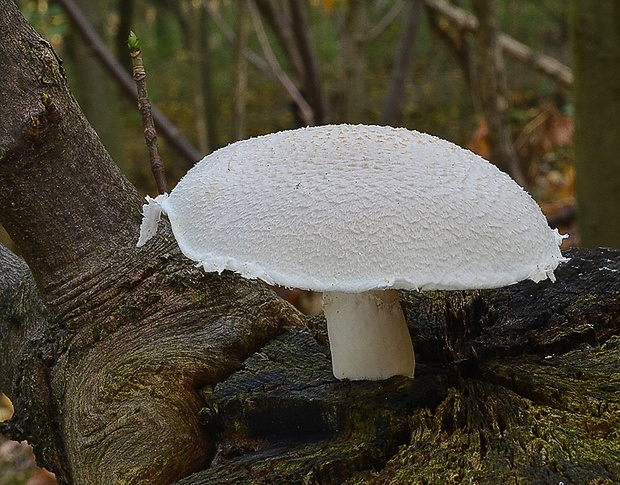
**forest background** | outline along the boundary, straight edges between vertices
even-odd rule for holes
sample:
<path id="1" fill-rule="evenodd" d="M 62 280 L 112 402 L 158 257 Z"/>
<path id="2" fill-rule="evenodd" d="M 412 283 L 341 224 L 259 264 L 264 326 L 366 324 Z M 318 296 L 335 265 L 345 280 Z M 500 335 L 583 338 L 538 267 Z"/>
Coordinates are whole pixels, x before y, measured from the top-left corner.
<path id="1" fill-rule="evenodd" d="M 53 46 L 62 61 L 75 96 L 109 152 L 132 182 L 144 193 L 155 193 L 143 140 L 142 126 L 135 102 L 128 98 L 94 53 L 65 9 L 67 3 L 77 5 L 112 55 L 130 72 L 131 66 L 126 43 L 128 30 L 137 32 L 146 61 L 148 89 L 153 102 L 195 149 L 194 159 L 239 139 L 310 124 L 337 123 L 389 124 L 427 132 L 470 148 L 489 159 L 501 157 L 500 168 L 512 156 L 518 157 L 519 169 L 511 173 L 543 206 L 547 215 L 559 214 L 561 222 L 572 220 L 574 180 L 571 145 L 573 124 L 569 85 L 561 78 L 542 73 L 527 59 L 516 60 L 508 54 L 502 57 L 505 102 L 504 127 L 510 134 L 514 153 L 493 155 L 486 113 L 481 63 L 494 61 L 482 59 L 479 35 L 471 32 L 470 18 L 441 15 L 441 8 L 424 8 L 425 1 L 383 0 L 312 0 L 303 11 L 302 28 L 309 44 L 305 47 L 292 31 L 291 11 L 286 8 L 269 8 L 279 1 L 100 1 L 52 2 L 45 0 L 18 1 L 24 15 Z M 500 31 L 528 46 L 534 53 L 545 54 L 571 69 L 568 0 L 541 2 L 521 0 L 492 2 L 461 2 L 461 12 L 491 8 Z M 171 186 L 197 161 L 174 150 L 169 140 L 160 133 L 160 146 Z M 312 110 L 320 110 L 313 120 L 305 119 L 295 95 Z M 572 244 L 578 241 L 576 230 L 571 230 Z M 425 2 L 445 7 L 449 2 Z M 307 74 L 309 64 L 315 72 Z"/>

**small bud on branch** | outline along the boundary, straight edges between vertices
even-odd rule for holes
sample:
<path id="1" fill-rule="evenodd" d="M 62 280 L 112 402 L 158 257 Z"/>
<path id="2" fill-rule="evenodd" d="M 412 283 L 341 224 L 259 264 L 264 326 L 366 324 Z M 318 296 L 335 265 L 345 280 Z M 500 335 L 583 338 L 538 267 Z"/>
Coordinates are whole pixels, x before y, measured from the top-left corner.
<path id="1" fill-rule="evenodd" d="M 141 52 L 138 38 L 134 32 L 130 32 L 128 39 L 128 46 L 132 62 L 133 72 L 133 76 L 138 92 L 138 108 L 142 118 L 145 139 L 150 158 L 151 170 L 154 176 L 159 194 L 167 193 L 167 185 L 164 168 L 159 152 L 154 120 L 152 115 L 151 106 L 146 86 L 146 73 Z"/>

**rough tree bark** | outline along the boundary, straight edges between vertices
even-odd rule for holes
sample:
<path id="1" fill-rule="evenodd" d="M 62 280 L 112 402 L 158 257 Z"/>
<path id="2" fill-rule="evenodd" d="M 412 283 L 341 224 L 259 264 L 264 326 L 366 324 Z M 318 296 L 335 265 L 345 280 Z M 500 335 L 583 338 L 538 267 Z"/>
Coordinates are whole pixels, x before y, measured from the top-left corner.
<path id="1" fill-rule="evenodd" d="M 142 251 L 135 248 L 142 200 L 112 163 L 69 92 L 53 50 L 23 20 L 12 1 L 0 0 L 0 31 L 8 33 L 0 47 L 0 208 L 0 219 L 20 247 L 25 261 L 0 248 L 0 388 L 14 400 L 17 415 L 1 429 L 15 438 L 29 438 L 42 462 L 56 473 L 62 483 L 111 484 L 321 483 L 331 484 L 474 483 L 614 483 L 620 482 L 620 336 L 620 250 L 569 250 L 570 261 L 556 270 L 557 282 L 523 283 L 494 291 L 401 293 L 418 358 L 415 380 L 396 378 L 383 382 L 338 382 L 331 375 L 324 319 L 318 316 L 303 323 L 298 314 L 269 290 L 230 274 L 205 274 L 181 257 L 167 228 Z"/>
<path id="2" fill-rule="evenodd" d="M 36 302 L 32 283 L 21 283 L 3 312 L 0 352 L 3 372 L 0 386 L 16 404 L 16 416 L 6 427 L 14 437 L 30 437 L 42 461 L 56 473 L 61 483 L 168 483 L 207 465 L 214 450 L 214 438 L 196 420 L 202 402 L 197 389 L 208 383 L 215 384 L 240 366 L 240 362 L 286 325 L 300 322 L 295 312 L 269 291 L 230 275 L 204 275 L 181 257 L 168 230 L 145 251 L 134 248 L 140 219 L 141 197 L 115 166 L 83 116 L 67 86 L 60 64 L 49 44 L 32 31 L 12 1 L 1 1 L 0 91 L 4 94 L 0 112 L 0 220 L 19 248 L 41 295 Z M 25 270 L 14 262 L 2 265 L 3 275 L 17 266 L 16 275 Z M 43 304 L 45 311 L 39 318 L 30 314 Z"/>

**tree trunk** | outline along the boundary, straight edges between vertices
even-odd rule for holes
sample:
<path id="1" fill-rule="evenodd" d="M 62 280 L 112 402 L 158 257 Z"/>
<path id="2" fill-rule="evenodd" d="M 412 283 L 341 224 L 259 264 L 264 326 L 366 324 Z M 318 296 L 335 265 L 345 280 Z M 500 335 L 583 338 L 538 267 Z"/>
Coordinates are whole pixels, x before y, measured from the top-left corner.
<path id="1" fill-rule="evenodd" d="M 218 124 L 219 119 L 213 86 L 213 65 L 212 58 L 214 50 L 211 39 L 212 35 L 211 31 L 212 27 L 209 17 L 208 7 L 205 2 L 200 2 L 200 7 L 199 12 L 201 23 L 201 27 L 199 31 L 199 43 L 202 47 L 200 51 L 199 64 L 199 68 L 202 73 L 202 83 L 201 87 L 205 104 L 206 118 L 205 122 L 207 127 L 208 135 L 208 146 L 211 152 L 220 147 L 218 136 L 219 129 Z"/>
<path id="2" fill-rule="evenodd" d="M 577 177 L 577 196 L 579 225 L 581 241 L 584 246 L 591 247 L 602 245 L 620 247 L 620 162 L 618 155 L 620 144 L 620 93 L 618 86 L 620 74 L 620 5 L 616 2 L 586 2 L 574 0 L 572 4 L 573 15 L 572 20 L 574 69 L 575 81 L 574 99 L 575 107 L 575 129 L 574 140 Z"/>
<path id="3" fill-rule="evenodd" d="M 79 103 L 87 118 L 101 139 L 106 149 L 117 163 L 124 167 L 122 128 L 120 121 L 121 100 L 118 88 L 109 78 L 87 44 L 81 41 L 79 32 L 73 31 L 68 40 L 67 44 L 73 67 L 76 73 L 73 91 Z M 95 30 L 100 33 L 104 30 L 111 5 L 97 4 L 84 0 L 75 0 Z M 127 31 L 125 35 L 125 51 L 126 45 Z"/>
<path id="4" fill-rule="evenodd" d="M 489 126 L 489 139 L 491 151 L 491 161 L 508 173 L 520 184 L 524 187 L 526 181 L 519 163 L 518 157 L 513 147 L 508 114 L 508 90 L 499 37 L 500 32 L 499 28 L 496 3 L 491 0 L 474 0 L 472 5 L 479 22 L 479 27 L 477 33 L 477 61 L 475 82 L 473 84 L 474 96 L 479 95 L 484 116 Z"/>
<path id="5" fill-rule="evenodd" d="M 240 2 L 237 6 L 237 11 L 233 60 L 233 91 L 234 103 L 233 126 L 233 140 L 237 141 L 247 138 L 247 112 L 246 108 L 247 86 L 247 63 L 244 54 L 247 48 L 249 25 L 248 13 L 245 4 Z"/>
<path id="6" fill-rule="evenodd" d="M 311 30 L 306 10 L 308 7 L 307 3 L 299 0 L 289 0 L 289 4 L 291 13 L 291 22 L 297 49 L 302 62 L 303 71 L 299 73 L 301 78 L 300 84 L 302 93 L 305 93 L 309 103 L 313 109 L 314 124 L 319 125 L 329 122 L 329 118 L 323 92 L 322 82 L 319 62 L 317 58 L 311 38 Z"/>
<path id="7" fill-rule="evenodd" d="M 405 83 L 406 79 L 409 74 L 411 64 L 413 56 L 412 53 L 422 15 L 424 10 L 424 0 L 413 0 L 409 6 L 409 11 L 404 24 L 398 53 L 394 63 L 391 75 L 390 83 L 379 120 L 379 125 L 386 125 L 397 126 L 401 115 L 401 107 L 404 99 Z"/>
<path id="8" fill-rule="evenodd" d="M 345 13 L 344 24 L 340 33 L 342 71 L 343 73 L 341 92 L 344 102 L 344 121 L 348 123 L 361 123 L 365 117 L 366 103 L 366 86 L 367 62 L 366 50 L 367 46 L 366 35 L 368 28 L 368 0 L 353 1 L 349 0 L 345 4 Z"/>
<path id="9" fill-rule="evenodd" d="M 184 33 L 184 42 L 187 47 L 192 67 L 189 83 L 193 99 L 194 126 L 199 150 L 204 156 L 209 153 L 215 148 L 209 145 L 209 131 L 211 127 L 207 123 L 208 119 L 207 114 L 208 108 L 204 90 L 205 81 L 203 77 L 205 71 L 202 67 L 203 51 L 208 47 L 201 42 L 201 31 L 204 25 L 202 14 L 203 7 L 200 2 L 183 1 L 178 3 L 178 11 L 182 19 L 181 23 Z"/>
<path id="10" fill-rule="evenodd" d="M 311 126 L 316 124 L 314 111 L 304 96 L 304 93 L 300 90 L 299 83 L 292 81 L 282 68 L 270 44 L 270 42 L 262 22 L 257 3 L 253 0 L 248 0 L 248 4 L 250 11 L 255 32 L 257 36 L 265 57 L 274 76 L 291 97 L 293 102 L 291 106 L 294 110 L 294 115 L 297 123 L 301 126 Z M 282 22 L 281 17 L 283 10 L 270 20 L 276 25 L 280 25 Z M 291 33 L 289 29 L 283 29 L 284 32 Z"/>
<path id="11" fill-rule="evenodd" d="M 504 54 L 547 77 L 559 86 L 565 89 L 571 89 L 573 81 L 573 74 L 570 68 L 553 58 L 540 52 L 535 51 L 526 45 L 504 33 L 500 33 L 497 39 Z M 439 13 L 451 22 L 455 24 L 461 34 L 465 32 L 475 32 L 480 26 L 477 18 L 466 11 L 459 8 L 446 0 L 424 0 L 431 14 L 431 18 L 435 16 L 435 13 Z M 457 46 L 452 45 L 451 51 Z M 439 27 L 435 21 L 435 28 Z M 443 28 L 444 35 L 446 28 Z"/>
<path id="12" fill-rule="evenodd" d="M 0 31 L 5 32 L 0 50 L 0 90 L 4 95 L 0 111 L 0 220 L 21 251 L 41 297 L 37 298 L 28 279 L 16 284 L 2 314 L 0 350 L 3 371 L 0 386 L 16 404 L 16 416 L 5 426 L 15 438 L 32 437 L 40 460 L 58 475 L 60 483 L 168 483 L 205 466 L 212 456 L 215 439 L 196 419 L 202 402 L 198 389 L 211 382 L 212 386 L 240 367 L 242 360 L 280 331 L 281 326 L 300 322 L 296 313 L 269 291 L 232 275 L 205 275 L 180 255 L 169 230 L 145 249 L 135 248 L 140 220 L 141 198 L 113 163 L 72 97 L 53 49 L 29 27 L 12 1 L 1 1 L 0 6 Z M 24 275 L 25 268 L 14 262 L 1 268 L 12 281 Z"/>
<path id="13" fill-rule="evenodd" d="M 319 64 L 315 50 L 311 40 L 311 33 L 306 11 L 308 3 L 297 0 L 256 0 L 254 3 L 262 15 L 272 28 L 287 59 L 293 72 L 292 76 L 297 90 L 311 109 L 311 117 L 303 113 L 298 101 L 294 100 L 297 107 L 295 115 L 298 126 L 326 124 L 329 120 L 326 103 L 324 97 Z"/>

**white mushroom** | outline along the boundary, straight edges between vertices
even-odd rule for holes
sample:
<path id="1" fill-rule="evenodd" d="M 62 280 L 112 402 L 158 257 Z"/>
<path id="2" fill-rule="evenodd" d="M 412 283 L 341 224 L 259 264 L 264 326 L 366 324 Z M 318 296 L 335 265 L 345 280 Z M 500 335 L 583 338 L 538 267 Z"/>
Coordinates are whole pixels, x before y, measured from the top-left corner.
<path id="1" fill-rule="evenodd" d="M 420 132 L 376 126 L 331 125 L 280 132 L 235 143 L 206 156 L 180 181 L 171 194 L 146 200 L 139 247 L 155 233 L 161 210 L 167 214 L 181 251 L 209 271 L 232 271 L 273 284 L 324 292 L 325 309 L 335 377 L 342 379 L 382 379 L 395 375 L 414 376 L 414 350 L 395 289 L 468 289 L 501 287 L 526 279 L 537 281 L 554 278 L 553 271 L 563 259 L 559 246 L 563 237 L 549 227 L 537 203 L 505 174 L 480 157 L 449 142 Z"/>

